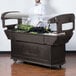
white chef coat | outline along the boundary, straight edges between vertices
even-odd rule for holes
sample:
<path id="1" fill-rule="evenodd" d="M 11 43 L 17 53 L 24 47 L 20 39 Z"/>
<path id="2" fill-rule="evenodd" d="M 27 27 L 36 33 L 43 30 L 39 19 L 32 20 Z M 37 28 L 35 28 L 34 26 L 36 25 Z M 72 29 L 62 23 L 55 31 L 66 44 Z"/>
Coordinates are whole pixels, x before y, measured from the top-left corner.
<path id="1" fill-rule="evenodd" d="M 45 27 L 45 24 L 43 23 L 44 17 L 45 13 L 46 15 L 45 5 L 44 5 L 40 3 L 36 4 L 33 8 L 32 7 L 29 13 L 30 15 L 29 16 L 29 20 L 30 20 L 29 24 L 37 27 L 37 26 L 40 27 Z"/>

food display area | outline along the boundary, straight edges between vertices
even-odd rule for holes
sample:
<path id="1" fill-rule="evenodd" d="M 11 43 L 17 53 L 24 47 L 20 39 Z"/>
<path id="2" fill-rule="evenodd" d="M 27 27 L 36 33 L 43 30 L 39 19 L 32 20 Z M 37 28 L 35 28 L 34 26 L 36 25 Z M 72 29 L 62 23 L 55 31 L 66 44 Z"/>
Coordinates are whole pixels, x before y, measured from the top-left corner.
<path id="1" fill-rule="evenodd" d="M 22 18 L 23 17 L 27 18 L 28 16 L 24 14 L 19 13 L 21 12 L 14 11 L 10 11 L 12 12 L 5 12 L 3 13 L 1 19 L 2 17 L 2 22 L 3 28 L 7 28 L 4 30 L 9 40 L 10 38 L 11 42 L 11 58 L 15 61 L 19 60 L 30 63 L 46 66 L 50 67 L 56 65 L 54 66 L 59 66 L 60 69 L 62 64 L 63 65 L 65 62 L 65 44 L 69 41 L 73 34 L 73 31 L 75 27 L 74 26 L 75 22 L 74 24 L 74 14 L 66 14 L 60 15 L 53 17 L 49 18 L 47 22 L 48 22 L 48 29 L 42 28 L 35 28 L 40 30 L 36 31 L 30 31 L 25 28 L 25 30 L 24 27 L 25 25 L 22 25 Z M 68 30 L 62 30 L 62 24 L 66 23 L 70 23 L 68 22 L 72 22 L 72 28 Z M 13 24 L 7 25 L 5 23 L 6 20 L 10 20 L 11 19 L 16 19 L 18 23 L 17 24 Z M 56 23 L 57 25 L 57 31 L 53 31 L 49 30 L 50 24 L 52 23 Z M 21 26 L 23 26 L 23 28 L 24 30 L 20 30 Z M 30 27 L 30 28 L 34 28 L 35 29 L 34 27 Z"/>

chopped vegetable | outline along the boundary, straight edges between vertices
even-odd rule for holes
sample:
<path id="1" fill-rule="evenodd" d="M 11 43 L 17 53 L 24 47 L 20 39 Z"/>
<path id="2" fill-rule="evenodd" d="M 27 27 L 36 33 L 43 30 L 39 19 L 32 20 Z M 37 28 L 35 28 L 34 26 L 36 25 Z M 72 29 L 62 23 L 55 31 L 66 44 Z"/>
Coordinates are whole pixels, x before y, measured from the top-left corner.
<path id="1" fill-rule="evenodd" d="M 19 25 L 18 26 L 19 31 L 20 30 L 27 31 L 27 32 L 34 26 L 31 25 L 27 25 L 21 24 Z"/>
<path id="2" fill-rule="evenodd" d="M 34 34 L 43 33 L 49 33 L 50 31 L 50 30 L 43 27 L 34 27 L 31 25 L 22 24 L 18 25 L 18 28 L 16 30 L 16 32 L 22 32 L 20 31 L 25 32 L 26 32 Z"/>

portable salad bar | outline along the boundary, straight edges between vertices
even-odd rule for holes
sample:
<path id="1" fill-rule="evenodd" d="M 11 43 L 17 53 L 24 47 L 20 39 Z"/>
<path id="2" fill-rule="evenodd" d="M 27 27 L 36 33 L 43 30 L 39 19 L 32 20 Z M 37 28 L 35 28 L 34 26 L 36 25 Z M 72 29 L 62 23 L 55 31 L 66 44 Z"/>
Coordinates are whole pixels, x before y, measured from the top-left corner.
<path id="1" fill-rule="evenodd" d="M 63 65 L 65 62 L 65 48 L 66 50 L 65 46 L 68 41 L 69 41 L 73 34 L 73 31 L 75 27 L 75 23 L 74 18 L 75 20 L 74 14 L 64 14 L 49 18 L 47 22 L 48 22 L 49 26 L 49 28 L 51 23 L 56 23 L 57 25 L 57 31 L 50 31 L 47 33 L 48 32 L 42 33 L 33 33 L 21 31 L 18 31 L 17 27 L 15 27 L 21 24 L 22 24 L 22 17 L 28 18 L 28 16 L 17 11 L 10 11 L 8 12 L 4 12 L 1 17 L 2 21 L 2 24 L 5 32 L 9 40 L 10 38 L 11 42 L 11 57 L 14 61 L 21 60 L 25 62 L 41 65 L 50 67 L 54 65 L 59 66 L 60 69 L 62 64 Z M 72 22 L 72 28 L 68 30 L 62 30 L 62 24 L 66 23 L 70 23 L 68 22 Z M 17 20 L 17 24 L 14 24 L 6 25 L 6 20 L 10 20 L 13 19 Z M 16 28 L 17 30 L 17 31 L 15 30 Z"/>

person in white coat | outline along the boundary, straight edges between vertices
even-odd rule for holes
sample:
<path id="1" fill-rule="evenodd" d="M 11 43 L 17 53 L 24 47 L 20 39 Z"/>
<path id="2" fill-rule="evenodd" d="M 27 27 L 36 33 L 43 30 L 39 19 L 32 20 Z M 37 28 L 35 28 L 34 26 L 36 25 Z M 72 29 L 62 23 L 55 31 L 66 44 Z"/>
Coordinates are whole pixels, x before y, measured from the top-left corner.
<path id="1" fill-rule="evenodd" d="M 45 25 L 43 21 L 44 19 L 44 15 L 46 15 L 46 12 L 45 5 L 42 4 L 40 0 L 35 0 L 35 4 L 33 8 L 30 9 L 29 14 L 30 15 L 29 19 L 29 21 L 30 19 L 29 24 L 34 26 L 37 27 L 45 27 L 46 25 L 46 23 Z"/>

